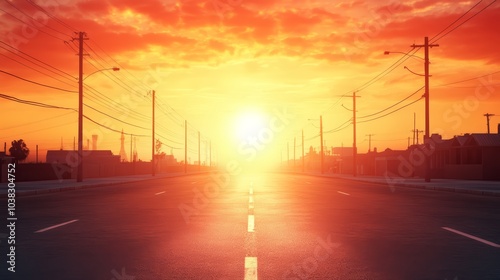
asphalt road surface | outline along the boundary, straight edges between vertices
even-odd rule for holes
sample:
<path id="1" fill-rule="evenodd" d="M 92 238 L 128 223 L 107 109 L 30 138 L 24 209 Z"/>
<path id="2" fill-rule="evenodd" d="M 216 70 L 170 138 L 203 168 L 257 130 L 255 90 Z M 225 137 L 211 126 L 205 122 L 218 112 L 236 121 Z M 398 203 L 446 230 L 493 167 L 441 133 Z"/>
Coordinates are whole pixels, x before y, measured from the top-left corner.
<path id="1" fill-rule="evenodd" d="M 6 199 L 0 200 L 3 215 L 0 233 L 1 264 L 0 279 L 127 280 L 185 279 L 376 279 L 437 279 L 441 280 L 500 279 L 500 198 L 413 189 L 397 188 L 346 180 L 287 174 L 248 174 L 232 175 L 218 173 L 147 181 L 92 189 L 16 198 L 15 272 L 8 271 L 9 237 Z"/>

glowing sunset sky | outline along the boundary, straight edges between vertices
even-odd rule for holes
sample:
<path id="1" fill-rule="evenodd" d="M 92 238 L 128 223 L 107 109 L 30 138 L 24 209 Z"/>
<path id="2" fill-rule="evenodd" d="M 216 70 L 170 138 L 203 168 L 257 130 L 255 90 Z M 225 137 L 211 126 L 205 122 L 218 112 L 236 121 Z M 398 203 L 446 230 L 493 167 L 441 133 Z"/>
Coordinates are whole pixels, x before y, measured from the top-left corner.
<path id="1" fill-rule="evenodd" d="M 54 17 L 48 17 L 29 0 L 0 1 L 0 71 L 0 93 L 21 99 L 77 109 L 79 94 L 40 86 L 4 73 L 9 73 L 28 80 L 72 91 L 78 91 L 78 71 L 77 42 L 72 40 L 76 31 L 87 32 L 84 69 L 85 76 L 99 69 L 121 67 L 119 72 L 103 71 L 85 79 L 85 103 L 84 114 L 96 122 L 120 131 L 145 136 L 137 138 L 139 159 L 150 161 L 151 155 L 151 98 L 147 92 L 154 89 L 158 98 L 156 111 L 160 141 L 171 147 L 178 160 L 183 160 L 184 118 L 189 122 L 189 155 L 191 162 L 197 159 L 197 130 L 204 141 L 209 140 L 221 159 L 242 157 L 242 143 L 271 127 L 270 122 L 285 111 L 288 118 L 282 131 L 273 131 L 272 137 L 256 155 L 260 158 L 279 160 L 281 151 L 286 152 L 286 142 L 299 144 L 303 128 L 307 146 L 319 147 L 319 115 L 323 116 L 324 131 L 335 131 L 324 135 L 326 146 L 352 146 L 352 127 L 349 123 L 352 113 L 352 98 L 342 96 L 358 91 L 357 107 L 359 120 L 357 141 L 360 154 L 368 150 L 368 134 L 374 134 L 371 147 L 405 149 L 413 127 L 413 114 L 417 114 L 417 128 L 424 131 L 424 100 L 387 115 L 397 109 L 420 98 L 423 91 L 384 111 L 424 86 L 424 78 L 410 73 L 405 67 L 418 74 L 424 74 L 423 60 L 411 56 L 394 68 L 389 68 L 400 60 L 413 44 L 423 44 L 425 35 L 440 46 L 430 49 L 431 94 L 431 133 L 440 133 L 446 138 L 465 133 L 486 133 L 486 113 L 496 113 L 499 117 L 492 117 L 491 129 L 495 132 L 500 121 L 500 18 L 500 5 L 491 1 L 436 1 L 367 1 L 285 0 L 131 1 L 113 0 L 105 1 L 33 0 Z M 63 138 L 64 149 L 72 149 L 77 132 L 77 113 L 73 111 L 35 107 L 0 98 L 0 141 L 10 147 L 11 140 L 23 138 L 31 149 L 30 159 L 34 160 L 36 144 L 44 161 L 46 149 L 59 149 Z M 84 120 L 85 140 L 95 133 L 99 134 L 99 148 L 119 153 L 119 133 L 100 128 L 90 121 Z M 126 136 L 126 152 L 130 153 L 130 136 Z M 420 48 L 414 55 L 422 58 L 425 52 Z M 170 153 L 170 148 L 164 146 L 163 151 Z M 469 21 L 452 30 L 475 14 Z M 384 55 L 386 50 L 397 53 Z"/>

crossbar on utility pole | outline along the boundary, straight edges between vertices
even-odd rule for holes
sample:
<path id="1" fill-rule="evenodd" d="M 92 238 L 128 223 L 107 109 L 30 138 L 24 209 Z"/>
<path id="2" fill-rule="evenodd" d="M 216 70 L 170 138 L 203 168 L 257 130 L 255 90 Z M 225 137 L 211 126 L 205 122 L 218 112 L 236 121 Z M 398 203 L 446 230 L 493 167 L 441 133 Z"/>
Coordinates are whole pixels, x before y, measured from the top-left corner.
<path id="1" fill-rule="evenodd" d="M 439 47 L 439 44 L 429 44 L 428 37 L 424 37 L 424 45 L 418 45 L 414 44 L 410 46 L 413 48 L 417 48 L 424 47 L 424 51 L 425 55 L 424 59 L 425 81 L 425 94 L 424 92 L 425 100 L 425 129 L 424 144 L 429 151 L 430 149 L 430 108 L 429 110 L 430 105 L 429 78 L 429 48 L 435 47 Z M 430 183 L 430 155 L 426 153 L 425 166 L 425 181 Z"/>

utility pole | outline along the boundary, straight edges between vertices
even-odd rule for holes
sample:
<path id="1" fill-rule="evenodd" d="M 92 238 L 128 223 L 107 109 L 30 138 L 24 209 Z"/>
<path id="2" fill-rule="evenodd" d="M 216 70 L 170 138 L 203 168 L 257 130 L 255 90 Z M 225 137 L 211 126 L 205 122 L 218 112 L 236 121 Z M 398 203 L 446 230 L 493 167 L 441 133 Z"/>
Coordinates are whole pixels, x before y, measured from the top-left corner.
<path id="1" fill-rule="evenodd" d="M 487 133 L 490 134 L 490 117 L 495 116 L 495 114 L 493 114 L 487 113 L 483 115 L 486 117 L 487 123 Z"/>
<path id="2" fill-rule="evenodd" d="M 414 111 L 414 120 L 413 135 L 413 145 L 414 145 L 417 143 L 415 142 L 416 138 L 415 140 L 416 134 L 416 114 Z"/>
<path id="3" fill-rule="evenodd" d="M 289 142 L 287 142 L 287 167 L 289 167 Z"/>
<path id="4" fill-rule="evenodd" d="M 302 172 L 306 171 L 305 170 L 305 166 L 304 151 L 304 132 L 302 128 Z"/>
<path id="5" fill-rule="evenodd" d="M 365 135 L 369 137 L 369 148 L 368 152 L 371 152 L 371 146 L 372 136 L 374 136 L 374 134 L 367 134 L 369 135 Z"/>
<path id="6" fill-rule="evenodd" d="M 152 176 L 155 176 L 155 134 L 155 90 L 152 90 Z"/>
<path id="7" fill-rule="evenodd" d="M 198 130 L 198 171 L 201 171 L 201 150 L 200 137 L 200 133 Z"/>
<path id="8" fill-rule="evenodd" d="M 325 173 L 324 172 L 324 159 L 323 142 L 323 128 L 322 119 L 322 115 L 320 115 L 320 143 L 321 147 L 320 152 L 320 162 L 321 174 Z"/>
<path id="9" fill-rule="evenodd" d="M 356 177 L 357 175 L 357 157 L 356 130 L 356 98 L 361 96 L 357 96 L 355 91 L 354 93 L 353 91 L 353 176 Z"/>
<path id="10" fill-rule="evenodd" d="M 414 130 L 414 133 L 416 133 L 416 145 L 419 145 L 419 134 L 425 131 L 420 130 L 416 129 L 418 130 Z M 425 145 L 425 141 L 424 139 L 424 143 Z"/>
<path id="11" fill-rule="evenodd" d="M 424 51 L 425 55 L 424 59 L 425 81 L 425 127 L 424 144 L 430 151 L 430 142 L 429 144 L 430 136 L 430 111 L 429 106 L 430 100 L 429 102 L 430 97 L 429 84 L 429 48 L 436 47 L 440 46 L 437 44 L 429 44 L 428 37 L 424 37 L 424 45 L 416 45 L 414 44 L 410 46 L 413 48 L 419 48 L 424 47 Z M 425 182 L 430 182 L 430 173 L 431 169 L 430 162 L 430 155 L 426 153 L 425 168 Z"/>
<path id="12" fill-rule="evenodd" d="M 77 182 L 83 182 L 83 60 L 84 52 L 83 48 L 84 44 L 84 40 L 86 40 L 89 38 L 84 38 L 87 34 L 83 32 L 79 32 L 77 40 L 79 41 L 79 89 L 78 124 L 78 150 L 77 154 L 78 158 L 77 165 Z"/>
<path id="13" fill-rule="evenodd" d="M 187 173 L 187 153 L 188 155 L 187 148 L 187 120 L 185 120 L 185 162 L 184 160 L 185 164 L 184 169 L 185 173 Z"/>
<path id="14" fill-rule="evenodd" d="M 295 172 L 296 160 L 296 137 L 294 137 L 294 145 L 293 154 L 294 162 L 293 164 L 294 170 Z"/>

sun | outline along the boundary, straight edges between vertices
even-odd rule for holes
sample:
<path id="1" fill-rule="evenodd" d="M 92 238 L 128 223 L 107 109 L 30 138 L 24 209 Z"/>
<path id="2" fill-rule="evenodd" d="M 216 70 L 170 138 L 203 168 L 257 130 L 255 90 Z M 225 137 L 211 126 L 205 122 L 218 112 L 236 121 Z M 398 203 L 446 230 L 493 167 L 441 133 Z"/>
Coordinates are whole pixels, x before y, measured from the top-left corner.
<path id="1" fill-rule="evenodd" d="M 252 111 L 250 112 L 246 112 L 242 114 L 235 119 L 235 125 L 234 123 L 236 136 L 239 140 L 246 140 L 250 139 L 254 137 L 258 137 L 260 131 L 265 128 L 265 117 L 263 113 L 256 111 Z"/>

